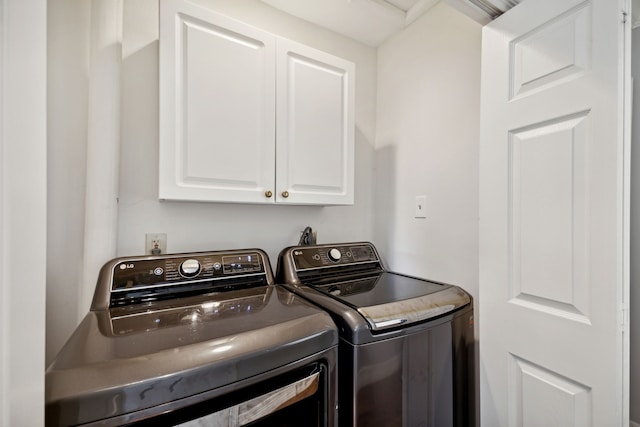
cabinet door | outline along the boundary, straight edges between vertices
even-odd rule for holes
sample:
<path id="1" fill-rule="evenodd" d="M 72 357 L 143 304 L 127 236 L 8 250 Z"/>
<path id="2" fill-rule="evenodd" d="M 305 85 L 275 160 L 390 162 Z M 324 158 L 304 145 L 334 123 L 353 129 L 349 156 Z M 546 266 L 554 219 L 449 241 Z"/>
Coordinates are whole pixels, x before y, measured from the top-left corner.
<path id="1" fill-rule="evenodd" d="M 294 42 L 278 38 L 277 43 L 277 102 L 276 199 L 278 203 L 305 204 L 354 204 L 354 91 L 355 65 L 348 61 Z"/>
<path id="2" fill-rule="evenodd" d="M 182 0 L 162 0 L 161 5 L 160 28 L 160 174 L 159 195 L 161 199 L 263 203 L 273 203 L 274 197 L 266 195 L 274 190 L 275 170 L 275 36 Z"/>

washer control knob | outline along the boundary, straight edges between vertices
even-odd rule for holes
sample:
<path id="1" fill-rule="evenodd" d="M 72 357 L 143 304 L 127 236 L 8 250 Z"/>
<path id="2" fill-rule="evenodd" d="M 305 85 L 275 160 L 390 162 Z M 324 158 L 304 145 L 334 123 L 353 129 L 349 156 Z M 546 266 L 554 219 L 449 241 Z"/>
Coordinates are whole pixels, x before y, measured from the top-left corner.
<path id="1" fill-rule="evenodd" d="M 331 260 L 336 262 L 340 260 L 342 256 L 341 251 L 335 248 L 332 248 L 328 253 L 328 255 Z"/>
<path id="2" fill-rule="evenodd" d="M 180 265 L 179 270 L 180 274 L 184 277 L 189 278 L 197 276 L 201 270 L 201 266 L 199 261 L 195 259 L 187 259 Z"/>

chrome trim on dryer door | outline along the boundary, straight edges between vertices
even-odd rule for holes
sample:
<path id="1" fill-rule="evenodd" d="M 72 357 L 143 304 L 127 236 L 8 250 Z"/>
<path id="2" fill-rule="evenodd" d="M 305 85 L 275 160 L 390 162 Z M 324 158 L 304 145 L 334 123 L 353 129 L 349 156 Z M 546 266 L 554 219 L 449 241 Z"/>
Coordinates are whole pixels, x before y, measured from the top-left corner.
<path id="1" fill-rule="evenodd" d="M 224 425 L 235 426 L 244 426 L 264 418 L 305 398 L 313 394 L 318 390 L 320 381 L 320 374 L 317 372 L 309 376 L 293 383 L 258 397 L 251 399 L 230 407 L 191 421 L 177 425 L 176 427 L 194 427 L 206 425 L 220 426 Z"/>

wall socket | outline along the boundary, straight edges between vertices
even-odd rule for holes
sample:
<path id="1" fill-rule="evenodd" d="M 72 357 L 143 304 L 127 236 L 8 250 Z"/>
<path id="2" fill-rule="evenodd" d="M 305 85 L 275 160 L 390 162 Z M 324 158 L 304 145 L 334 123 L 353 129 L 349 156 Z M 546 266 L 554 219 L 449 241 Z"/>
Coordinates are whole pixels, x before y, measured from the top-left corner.
<path id="1" fill-rule="evenodd" d="M 158 255 L 167 253 L 167 237 L 166 233 L 146 233 L 145 238 L 145 255 Z"/>

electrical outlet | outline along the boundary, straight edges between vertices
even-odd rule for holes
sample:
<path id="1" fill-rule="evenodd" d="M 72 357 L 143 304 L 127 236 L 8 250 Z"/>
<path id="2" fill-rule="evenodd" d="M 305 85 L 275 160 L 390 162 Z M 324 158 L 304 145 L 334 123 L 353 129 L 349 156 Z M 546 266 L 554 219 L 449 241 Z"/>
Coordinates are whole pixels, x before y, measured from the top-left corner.
<path id="1" fill-rule="evenodd" d="M 163 254 L 167 253 L 167 237 L 166 233 L 147 233 L 145 236 L 145 254 L 150 255 L 156 255 Z"/>
<path id="2" fill-rule="evenodd" d="M 426 212 L 426 196 L 416 196 L 415 199 L 415 215 L 414 213 L 415 218 L 425 218 L 427 217 Z"/>

